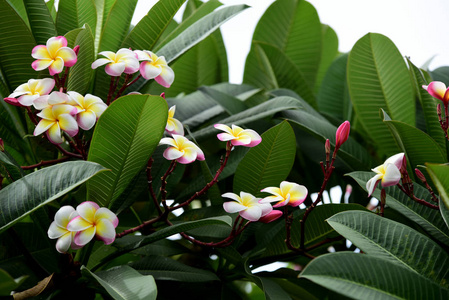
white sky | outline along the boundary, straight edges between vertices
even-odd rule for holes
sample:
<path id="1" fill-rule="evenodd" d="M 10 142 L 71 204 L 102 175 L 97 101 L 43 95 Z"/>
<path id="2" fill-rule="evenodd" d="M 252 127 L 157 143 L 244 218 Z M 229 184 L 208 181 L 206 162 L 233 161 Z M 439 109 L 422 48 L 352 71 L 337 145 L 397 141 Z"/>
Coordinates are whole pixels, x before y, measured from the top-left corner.
<path id="1" fill-rule="evenodd" d="M 449 65 L 449 0 L 379 0 L 375 1 L 361 0 L 309 0 L 317 9 L 321 22 L 330 25 L 336 32 L 339 39 L 339 51 L 348 52 L 359 38 L 369 32 L 376 32 L 388 36 L 396 45 L 403 56 L 410 56 L 412 61 L 419 66 L 423 65 L 427 60 L 435 56 L 430 66 L 430 70 L 440 66 Z M 230 82 L 235 83 L 241 83 L 246 56 L 249 51 L 252 35 L 258 20 L 268 6 L 275 1 L 271 0 L 220 0 L 226 5 L 246 4 L 252 7 L 227 22 L 221 27 L 227 49 L 230 68 Z M 135 23 L 147 13 L 149 9 L 157 1 L 153 0 L 139 0 L 133 23 Z"/>

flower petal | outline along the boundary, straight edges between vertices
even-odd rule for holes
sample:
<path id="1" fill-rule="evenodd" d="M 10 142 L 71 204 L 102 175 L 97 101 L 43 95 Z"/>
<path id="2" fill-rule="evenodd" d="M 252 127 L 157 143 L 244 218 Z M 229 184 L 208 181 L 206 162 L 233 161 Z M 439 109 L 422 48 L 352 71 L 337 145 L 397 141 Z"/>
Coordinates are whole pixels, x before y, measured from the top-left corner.
<path id="1" fill-rule="evenodd" d="M 49 74 L 52 76 L 56 74 L 58 74 L 62 72 L 64 66 L 64 62 L 62 58 L 58 57 L 57 57 L 49 67 Z"/>
<path id="2" fill-rule="evenodd" d="M 94 202 L 89 201 L 85 201 L 77 206 L 76 210 L 80 216 L 90 223 L 94 223 L 95 219 L 95 215 L 96 211 L 100 208 L 98 204 Z"/>
<path id="3" fill-rule="evenodd" d="M 39 60 L 45 59 L 46 60 L 52 60 L 52 59 L 49 54 L 46 46 L 44 45 L 36 45 L 32 50 L 31 56 L 36 59 Z"/>
<path id="4" fill-rule="evenodd" d="M 33 135 L 36 136 L 37 136 L 48 130 L 49 128 L 55 124 L 55 122 L 54 121 L 50 121 L 48 120 L 42 119 L 37 125 L 34 131 Z"/>
<path id="5" fill-rule="evenodd" d="M 430 95 L 440 100 L 442 100 L 444 99 L 444 95 L 446 91 L 446 86 L 443 82 L 437 81 L 431 81 L 428 86 L 423 86 L 423 88 L 425 88 Z"/>
<path id="6" fill-rule="evenodd" d="M 49 94 L 53 89 L 55 85 L 55 80 L 51 78 L 45 78 L 41 80 L 40 79 L 37 85 L 36 90 L 39 94 L 41 96 Z"/>
<path id="7" fill-rule="evenodd" d="M 167 88 L 169 88 L 174 81 L 175 75 L 173 71 L 170 67 L 166 66 L 164 68 L 163 66 L 161 73 L 160 72 L 159 76 L 155 77 L 155 81 L 161 85 Z"/>
<path id="8" fill-rule="evenodd" d="M 54 144 L 60 144 L 64 142 L 63 138 L 62 140 L 61 131 L 58 122 L 55 122 L 48 130 L 46 133 L 47 133 L 48 140 Z"/>
<path id="9" fill-rule="evenodd" d="M 96 237 L 104 242 L 105 245 L 108 245 L 114 242 L 116 234 L 114 225 L 107 219 L 99 219 L 96 224 Z"/>
<path id="10" fill-rule="evenodd" d="M 58 37 L 53 37 L 47 40 L 46 47 L 51 58 L 56 57 L 56 54 L 59 49 L 67 46 L 67 41 L 65 37 L 61 36 L 56 36 Z"/>
<path id="11" fill-rule="evenodd" d="M 88 130 L 92 128 L 95 124 L 96 120 L 96 116 L 94 112 L 90 111 L 86 111 L 79 113 L 77 116 L 77 122 L 78 126 L 84 130 Z"/>
<path id="12" fill-rule="evenodd" d="M 400 170 L 402 166 L 403 161 L 405 156 L 405 153 L 399 153 L 397 154 L 392 156 L 387 159 L 384 163 L 385 167 L 388 164 L 393 164 Z"/>
<path id="13" fill-rule="evenodd" d="M 272 210 L 270 213 L 264 216 L 259 219 L 259 222 L 265 223 L 269 223 L 276 220 L 282 216 L 283 215 L 282 211 L 276 210 Z"/>
<path id="14" fill-rule="evenodd" d="M 54 61 L 53 59 L 38 59 L 40 60 L 35 60 L 31 65 L 34 70 L 36 71 L 40 71 L 45 69 L 49 67 Z"/>
<path id="15" fill-rule="evenodd" d="M 96 227 L 94 226 L 91 227 L 86 229 L 82 231 L 77 232 L 74 237 L 74 243 L 78 246 L 83 246 L 90 242 L 93 238 L 95 235 L 96 231 Z"/>
<path id="16" fill-rule="evenodd" d="M 60 58 L 64 61 L 64 66 L 68 67 L 72 67 L 77 61 L 77 56 L 73 50 L 73 49 L 66 47 L 62 47 L 57 51 L 56 56 Z"/>
<path id="17" fill-rule="evenodd" d="M 68 205 L 64 206 L 62 206 L 56 213 L 54 218 L 57 225 L 63 228 L 66 228 L 69 221 L 71 221 L 70 216 L 71 218 L 72 213 L 76 212 L 74 208 L 72 206 Z"/>
<path id="18" fill-rule="evenodd" d="M 56 223 L 56 221 L 53 221 L 50 226 L 47 232 L 48 237 L 51 239 L 59 238 L 60 237 L 68 232 L 68 230 L 59 226 Z"/>
<path id="19" fill-rule="evenodd" d="M 182 123 L 178 120 L 174 118 L 168 118 L 167 123 L 165 130 L 169 133 L 172 134 L 184 135 L 184 129 Z"/>
<path id="20" fill-rule="evenodd" d="M 366 183 L 366 188 L 368 192 L 368 197 L 370 197 L 374 191 L 377 185 L 379 180 L 381 180 L 382 175 L 381 174 L 377 174 Z"/>
<path id="21" fill-rule="evenodd" d="M 215 128 L 226 132 L 230 134 L 232 133 L 232 129 L 228 126 L 224 124 L 215 124 L 214 126 Z"/>
<path id="22" fill-rule="evenodd" d="M 99 68 L 97 67 L 113 62 L 109 59 L 103 58 L 101 58 L 96 60 L 91 64 L 91 68 L 94 69 Z"/>
<path id="23" fill-rule="evenodd" d="M 234 213 L 239 212 L 243 210 L 247 209 L 247 207 L 241 204 L 234 201 L 229 201 L 231 202 L 227 202 L 223 203 L 223 207 L 226 212 L 230 213 Z"/>
<path id="24" fill-rule="evenodd" d="M 98 209 L 95 214 L 95 220 L 104 219 L 109 220 L 114 227 L 115 229 L 117 226 L 119 221 L 116 215 L 111 211 L 108 208 L 102 207 Z"/>
<path id="25" fill-rule="evenodd" d="M 386 187 L 395 185 L 399 182 L 401 178 L 401 174 L 400 170 L 396 167 L 396 165 L 390 163 L 385 165 L 385 173 L 382 179 L 381 183 L 382 187 Z"/>
<path id="26" fill-rule="evenodd" d="M 125 63 L 121 62 L 117 63 L 111 63 L 107 65 L 106 64 L 105 71 L 106 73 L 111 76 L 119 76 L 124 72 L 126 65 L 125 67 Z"/>
<path id="27" fill-rule="evenodd" d="M 258 206 L 253 206 L 249 207 L 245 210 L 239 212 L 240 216 L 247 220 L 254 222 L 259 220 L 261 217 L 262 213 L 262 209 Z"/>
<path id="28" fill-rule="evenodd" d="M 184 154 L 184 152 L 177 149 L 173 147 L 168 147 L 163 153 L 163 157 L 167 159 L 168 160 L 174 160 L 179 158 L 183 156 Z"/>
<path id="29" fill-rule="evenodd" d="M 145 61 L 144 61 L 140 64 L 140 68 L 139 69 L 142 76 L 147 80 L 152 79 L 160 75 L 162 71 L 161 67 L 159 66 L 154 66 L 151 62 Z"/>
<path id="30" fill-rule="evenodd" d="M 72 232 L 76 232 L 85 230 L 91 227 L 92 227 L 92 223 L 91 223 L 87 221 L 83 218 L 80 216 L 78 216 L 74 218 L 67 224 L 67 230 L 71 231 Z"/>
<path id="31" fill-rule="evenodd" d="M 222 194 L 221 196 L 225 198 L 229 198 L 238 202 L 241 204 L 242 202 L 241 198 L 237 194 L 229 192 Z"/>
<path id="32" fill-rule="evenodd" d="M 59 237 L 56 244 L 56 248 L 59 253 L 66 253 L 70 247 L 70 246 L 72 242 L 72 233 L 70 232 L 65 232 L 67 233 L 60 237 Z"/>
<path id="33" fill-rule="evenodd" d="M 20 104 L 24 106 L 31 106 L 36 99 L 39 98 L 39 95 L 24 95 L 22 96 L 21 96 L 17 99 Z"/>
<path id="34" fill-rule="evenodd" d="M 245 146 L 247 147 L 253 147 L 259 144 L 262 140 L 261 136 L 255 131 L 250 129 L 246 129 L 245 128 L 244 133 L 250 137 L 251 141 L 250 143 Z"/>
<path id="35" fill-rule="evenodd" d="M 231 135 L 233 134 L 225 133 L 219 133 L 218 135 L 217 133 L 217 138 L 221 141 L 230 141 L 235 139 L 235 136 Z"/>

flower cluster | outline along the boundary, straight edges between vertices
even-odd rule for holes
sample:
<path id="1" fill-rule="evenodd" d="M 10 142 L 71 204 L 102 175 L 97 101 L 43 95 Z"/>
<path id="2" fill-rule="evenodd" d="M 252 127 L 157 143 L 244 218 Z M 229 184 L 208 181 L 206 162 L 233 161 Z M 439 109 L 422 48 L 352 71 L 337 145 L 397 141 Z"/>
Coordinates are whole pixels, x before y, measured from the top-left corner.
<path id="1" fill-rule="evenodd" d="M 119 221 L 116 215 L 108 209 L 104 207 L 99 207 L 96 203 L 87 201 L 82 203 L 75 209 L 71 206 L 62 206 L 55 215 L 54 219 L 49 228 L 47 234 L 50 239 L 57 239 L 56 246 L 57 251 L 61 253 L 65 253 L 71 248 L 74 250 L 81 248 L 95 238 L 102 241 L 107 245 L 114 242 L 116 234 L 115 230 Z"/>

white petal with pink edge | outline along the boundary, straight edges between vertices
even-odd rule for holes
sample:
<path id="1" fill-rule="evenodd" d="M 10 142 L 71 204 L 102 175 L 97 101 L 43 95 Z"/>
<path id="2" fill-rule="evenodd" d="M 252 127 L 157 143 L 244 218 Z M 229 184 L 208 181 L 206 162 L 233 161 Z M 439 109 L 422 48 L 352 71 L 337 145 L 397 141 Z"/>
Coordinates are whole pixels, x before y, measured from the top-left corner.
<path id="1" fill-rule="evenodd" d="M 62 47 L 57 51 L 56 56 L 61 58 L 64 62 L 64 66 L 68 67 L 72 67 L 77 61 L 77 56 L 74 51 L 70 48 L 66 47 Z"/>
<path id="2" fill-rule="evenodd" d="M 109 221 L 114 227 L 115 228 L 116 228 L 119 222 L 119 221 L 116 215 L 111 211 L 108 208 L 102 207 L 98 209 L 95 214 L 95 220 L 104 219 L 110 220 Z"/>
<path id="3" fill-rule="evenodd" d="M 36 60 L 31 64 L 32 68 L 36 71 L 40 71 L 45 69 L 49 67 L 54 61 L 55 60 L 49 59 L 38 59 L 40 60 Z"/>
<path id="4" fill-rule="evenodd" d="M 36 45 L 32 50 L 31 56 L 36 59 L 40 60 L 45 59 L 49 60 L 48 59 L 52 60 L 52 58 L 49 54 L 46 46 L 42 45 Z"/>
<path id="5" fill-rule="evenodd" d="M 151 61 L 151 56 L 147 52 L 149 51 L 136 50 L 133 52 L 137 55 L 137 59 L 140 61 L 147 60 Z"/>
<path id="6" fill-rule="evenodd" d="M 83 218 L 81 216 L 77 216 L 70 221 L 67 226 L 67 230 L 74 232 L 76 232 L 88 229 L 88 228 L 92 227 L 92 223 L 91 223 L 87 221 Z"/>
<path id="7" fill-rule="evenodd" d="M 59 237 L 56 243 L 56 248 L 59 253 L 66 253 L 70 247 L 70 246 L 72 242 L 72 233 L 70 232 L 66 232 L 63 236 Z"/>
<path id="8" fill-rule="evenodd" d="M 401 174 L 399 169 L 393 164 L 386 164 L 385 167 L 385 173 L 382 179 L 381 183 L 382 187 L 386 187 L 395 185 L 399 182 L 401 178 Z"/>
<path id="9" fill-rule="evenodd" d="M 217 133 L 217 138 L 221 141 L 230 141 L 235 139 L 235 136 L 232 135 L 228 133 L 219 133 L 218 135 Z"/>
<path id="10" fill-rule="evenodd" d="M 399 153 L 397 154 L 392 156 L 387 159 L 384 163 L 385 167 L 388 164 L 393 164 L 400 170 L 402 166 L 402 165 L 405 155 L 404 153 Z"/>
<path id="11" fill-rule="evenodd" d="M 429 94 L 434 97 L 442 101 L 446 92 L 446 86 L 443 82 L 437 81 L 431 81 L 428 86 L 423 86 L 424 90 L 425 88 Z"/>
<path id="12" fill-rule="evenodd" d="M 189 164 L 195 161 L 197 157 L 197 152 L 195 149 L 191 148 L 184 148 L 183 151 L 184 152 L 182 156 L 177 159 L 178 162 L 182 164 Z"/>
<path id="13" fill-rule="evenodd" d="M 48 103 L 49 95 L 46 95 L 39 97 L 33 101 L 33 106 L 38 110 L 42 110 L 48 107 L 49 105 Z"/>
<path id="14" fill-rule="evenodd" d="M 96 237 L 101 240 L 107 245 L 111 244 L 115 239 L 116 234 L 115 230 L 115 226 L 107 219 L 99 219 L 96 224 Z"/>
<path id="15" fill-rule="evenodd" d="M 118 63 L 111 63 L 107 65 L 106 64 L 105 71 L 106 73 L 111 76 L 120 76 L 124 71 L 126 66 L 124 62 L 120 62 Z"/>
<path id="16" fill-rule="evenodd" d="M 56 121 L 53 126 L 50 127 L 46 133 L 49 140 L 51 142 L 54 144 L 60 144 L 64 142 L 63 138 L 62 140 L 61 131 L 59 125 Z"/>
<path id="17" fill-rule="evenodd" d="M 237 137 L 231 140 L 231 144 L 235 146 L 247 146 L 251 143 L 251 139 L 248 135 L 244 135 L 242 134 Z"/>
<path id="18" fill-rule="evenodd" d="M 270 204 L 266 203 L 267 204 L 259 204 L 260 209 L 261 207 L 262 212 L 261 217 L 268 215 L 273 209 L 273 208 Z"/>
<path id="19" fill-rule="evenodd" d="M 124 57 L 126 58 L 122 58 L 120 61 L 125 63 L 125 68 L 124 73 L 128 74 L 132 74 L 138 71 L 139 69 L 139 61 L 134 57 Z"/>
<path id="20" fill-rule="evenodd" d="M 169 88 L 174 81 L 175 76 L 174 72 L 170 67 L 166 66 L 164 68 L 163 66 L 161 73 L 160 72 L 159 76 L 155 77 L 155 81 L 161 85 L 167 88 Z"/>
<path id="21" fill-rule="evenodd" d="M 93 238 L 95 235 L 96 231 L 96 227 L 94 226 L 91 227 L 86 229 L 82 231 L 79 231 L 75 234 L 74 239 L 74 243 L 78 246 L 83 246 L 90 242 Z"/>
<path id="22" fill-rule="evenodd" d="M 52 76 L 56 74 L 58 74 L 62 72 L 64 66 L 64 62 L 62 58 L 58 57 L 57 57 L 49 67 L 49 74 Z"/>
<path id="23" fill-rule="evenodd" d="M 230 213 L 234 213 L 239 212 L 243 210 L 247 209 L 247 207 L 239 203 L 235 202 L 225 202 L 224 204 L 223 202 L 223 207 L 226 212 Z"/>
<path id="24" fill-rule="evenodd" d="M 159 66 L 154 66 L 151 62 L 145 61 L 141 63 L 139 69 L 141 74 L 145 79 L 149 80 L 154 78 L 158 76 L 162 72 L 162 68 Z"/>
<path id="25" fill-rule="evenodd" d="M 17 99 L 20 104 L 24 106 L 31 106 L 36 99 L 40 97 L 39 95 L 24 95 L 22 96 L 21 96 Z"/>
<path id="26" fill-rule="evenodd" d="M 96 60 L 91 64 L 91 68 L 94 69 L 99 68 L 97 67 L 113 62 L 109 59 L 103 58 L 101 58 Z"/>
<path id="27" fill-rule="evenodd" d="M 44 95 L 49 94 L 53 89 L 55 85 L 55 80 L 51 78 L 45 78 L 41 80 L 40 79 L 36 88 L 36 89 L 42 97 L 43 94 Z"/>
<path id="28" fill-rule="evenodd" d="M 95 215 L 96 211 L 100 208 L 98 204 L 94 202 L 90 201 L 85 201 L 77 206 L 76 210 L 80 216 L 92 224 L 95 220 Z"/>
<path id="29" fill-rule="evenodd" d="M 184 135 L 184 129 L 182 123 L 178 120 L 174 118 L 168 118 L 167 123 L 165 130 L 169 133 L 172 134 Z"/>
<path id="30" fill-rule="evenodd" d="M 249 207 L 245 210 L 239 212 L 240 216 L 247 220 L 254 222 L 259 220 L 262 215 L 262 211 L 261 207 L 257 206 L 253 206 Z"/>
<path id="31" fill-rule="evenodd" d="M 168 145 L 175 147 L 177 147 L 177 145 L 174 139 L 172 138 L 162 138 L 159 143 L 159 145 L 163 144 Z"/>
<path id="32" fill-rule="evenodd" d="M 75 117 L 77 117 L 77 121 L 78 126 L 84 130 L 90 130 L 95 124 L 97 118 L 95 113 L 91 111 L 85 111 L 80 113 Z"/>
<path id="33" fill-rule="evenodd" d="M 184 151 L 181 151 L 173 147 L 168 147 L 163 153 L 163 157 L 168 160 L 174 160 L 179 158 L 183 156 L 184 155 Z"/>
<path id="34" fill-rule="evenodd" d="M 366 183 L 366 188 L 368 193 L 368 197 L 370 197 L 374 191 L 376 187 L 379 180 L 381 180 L 382 176 L 381 174 L 377 174 Z"/>
<path id="35" fill-rule="evenodd" d="M 224 124 L 214 124 L 214 127 L 217 129 L 224 131 L 228 133 L 232 133 L 232 129 L 228 126 Z"/>

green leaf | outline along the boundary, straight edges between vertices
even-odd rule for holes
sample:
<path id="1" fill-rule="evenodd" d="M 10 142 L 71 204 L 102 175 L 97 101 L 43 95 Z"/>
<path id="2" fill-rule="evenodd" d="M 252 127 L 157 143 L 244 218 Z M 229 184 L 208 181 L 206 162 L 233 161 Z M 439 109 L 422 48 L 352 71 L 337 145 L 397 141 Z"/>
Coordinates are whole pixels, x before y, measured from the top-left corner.
<path id="1" fill-rule="evenodd" d="M 401 149 L 401 150 L 407 154 L 407 160 L 412 167 L 419 165 L 423 165 L 427 162 L 432 163 L 442 163 L 447 161 L 444 151 L 429 135 L 418 129 L 402 122 L 390 120 L 389 116 L 383 111 L 384 119 L 384 123 L 388 126 Z"/>
<path id="2" fill-rule="evenodd" d="M 233 186 L 234 193 L 238 194 L 242 191 L 253 194 L 257 197 L 263 195 L 260 190 L 267 187 L 280 185 L 281 181 L 285 180 L 293 166 L 296 152 L 296 141 L 293 129 L 286 120 L 280 124 L 271 128 L 262 135 L 262 142 L 258 145 L 250 149 L 238 166 L 234 177 Z"/>
<path id="3" fill-rule="evenodd" d="M 379 117 L 379 108 L 383 109 L 395 120 L 411 125 L 415 125 L 415 101 L 409 73 L 403 58 L 391 40 L 380 34 L 369 33 L 360 39 L 354 46 L 348 58 L 347 74 L 348 86 L 354 108 L 364 129 L 373 140 L 383 142 L 378 144 L 383 155 L 397 154 L 398 150 L 390 133 Z"/>
<path id="4" fill-rule="evenodd" d="M 74 45 L 79 45 L 80 49 L 78 54 L 77 62 L 74 66 L 70 68 L 68 83 L 68 91 L 75 91 L 83 95 L 87 92 L 91 84 L 93 72 L 91 65 L 95 58 L 94 51 L 94 38 L 88 24 L 85 24 L 83 29 L 79 32 L 75 40 Z"/>
<path id="5" fill-rule="evenodd" d="M 200 42 L 217 29 L 228 20 L 247 8 L 245 5 L 235 5 L 231 6 L 225 7 L 208 15 L 196 22 L 184 31 L 183 33 L 172 40 L 160 49 L 155 49 L 158 55 L 166 57 L 165 58 L 168 64 L 192 47 Z"/>
<path id="6" fill-rule="evenodd" d="M 308 264 L 300 276 L 308 279 L 320 285 L 336 292 L 355 299 L 410 299 L 445 299 L 449 297 L 449 292 L 431 281 L 406 268 L 393 264 L 386 260 L 361 254 L 342 252 L 328 254 L 318 257 Z"/>
<path id="7" fill-rule="evenodd" d="M 239 126 L 273 115 L 278 112 L 286 110 L 295 109 L 301 109 L 302 107 L 301 103 L 297 100 L 293 98 L 289 97 L 277 97 L 263 103 L 254 107 L 248 109 L 242 112 L 218 121 L 215 123 L 228 124 L 234 124 Z M 199 141 L 212 135 L 217 133 L 217 130 L 212 125 L 197 131 L 193 133 L 194 138 Z"/>
<path id="8" fill-rule="evenodd" d="M 81 27 L 87 23 L 90 29 L 92 30 L 96 28 L 96 21 L 97 16 L 95 4 L 94 4 L 93 0 L 59 0 L 58 11 L 56 19 L 56 28 L 59 35 L 64 35 L 68 32 L 74 29 Z"/>
<path id="9" fill-rule="evenodd" d="M 111 169 L 111 172 L 104 172 L 88 183 L 88 199 L 102 205 L 111 207 L 115 201 L 126 188 L 132 180 L 146 165 L 152 153 L 158 144 L 163 134 L 167 120 L 168 112 L 166 101 L 161 97 L 145 95 L 129 95 L 118 99 L 110 105 L 100 118 L 94 132 L 88 157 L 89 161 L 97 162 L 107 168 Z"/>
<path id="10" fill-rule="evenodd" d="M 433 182 L 437 188 L 440 198 L 439 204 L 441 213 L 444 220 L 447 226 L 449 227 L 449 165 L 426 164 L 428 171 L 431 177 Z"/>
<path id="11" fill-rule="evenodd" d="M 83 266 L 81 268 L 82 271 L 87 273 L 93 277 L 109 294 L 114 300 L 132 300 L 136 299 L 149 300 L 155 300 L 157 296 L 157 287 L 153 277 L 150 275 L 142 275 L 134 269 L 126 265 L 121 266 L 97 273 L 92 273 L 90 270 Z"/>
<path id="12" fill-rule="evenodd" d="M 231 115 L 234 114 L 244 111 L 247 107 L 244 102 L 237 98 L 224 93 L 217 90 L 213 88 L 205 86 L 199 88 L 199 90 L 203 93 L 208 96 L 220 105 L 225 109 L 227 113 Z"/>
<path id="13" fill-rule="evenodd" d="M 20 166 L 11 155 L 7 152 L 0 151 L 0 165 L 4 166 L 5 170 L 7 173 L 5 175 L 2 171 L 3 177 L 7 177 L 9 175 L 6 175 L 8 174 L 12 177 L 13 181 L 21 178 L 24 176 L 23 171 Z"/>
<path id="14" fill-rule="evenodd" d="M 142 50 L 147 48 L 140 48 L 135 45 L 131 45 L 125 46 L 121 43 L 128 33 L 130 27 L 131 21 L 137 2 L 137 0 L 119 1 L 116 0 L 113 5 L 107 17 L 102 30 L 99 47 L 99 51 L 110 51 L 117 52 L 120 48 L 129 47 L 133 47 L 133 49 L 140 49 Z"/>
<path id="15" fill-rule="evenodd" d="M 365 253 L 371 256 L 382 258 L 389 261 L 394 264 L 407 268 L 417 273 L 426 277 L 440 285 L 447 287 L 449 286 L 449 281 L 447 281 L 449 274 L 449 255 L 436 243 L 426 236 L 416 231 L 405 225 L 379 216 L 371 212 L 357 211 L 345 211 L 337 214 L 326 220 L 335 230 L 353 243 Z"/>
<path id="16" fill-rule="evenodd" d="M 261 18 L 254 32 L 253 41 L 268 44 L 279 48 L 280 52 L 286 55 L 293 64 L 299 69 L 308 85 L 313 89 L 321 58 L 321 49 L 322 35 L 321 26 L 316 9 L 309 3 L 305 1 L 295 0 L 286 0 L 282 1 L 276 1 L 269 7 Z M 309 100 L 302 95 L 304 99 Z"/>
<path id="17" fill-rule="evenodd" d="M 201 282 L 216 281 L 220 279 L 213 273 L 209 271 L 196 268 L 186 265 L 180 262 L 167 257 L 153 255 L 149 255 L 138 261 L 131 263 L 130 266 L 137 270 L 142 274 L 147 275 L 152 275 L 157 280 L 166 280 L 186 282 Z"/>
<path id="18" fill-rule="evenodd" d="M 449 231 L 440 215 L 439 211 L 420 204 L 412 200 L 395 186 L 385 188 L 387 196 L 386 201 L 387 205 L 406 217 L 419 225 L 433 237 L 437 240 L 446 245 L 449 245 Z M 354 172 L 346 175 L 352 177 L 366 192 L 366 182 L 374 176 L 374 172 Z M 431 203 L 431 198 L 426 188 L 414 183 L 414 193 L 417 197 Z M 380 189 L 376 188 L 372 196 L 380 200 Z"/>
<path id="19" fill-rule="evenodd" d="M 45 45 L 48 39 L 51 37 L 57 36 L 56 28 L 51 15 L 44 1 L 40 0 L 24 0 L 24 3 L 28 17 L 31 28 L 33 34 L 37 44 Z"/>
<path id="20" fill-rule="evenodd" d="M 48 0 L 50 1 L 46 2 L 47 8 L 52 18 L 53 23 L 55 22 L 56 18 L 56 13 L 55 0 Z"/>
<path id="21" fill-rule="evenodd" d="M 16 289 L 19 285 L 7 272 L 2 269 L 0 269 L 0 296 L 3 297 L 10 296 L 12 291 Z"/>
<path id="22" fill-rule="evenodd" d="M 276 47 L 268 44 L 264 44 L 253 42 L 250 52 L 247 57 L 245 65 L 243 82 L 258 87 L 268 89 L 273 89 L 284 88 L 293 90 L 298 94 L 312 106 L 316 108 L 316 100 L 310 85 L 306 81 L 305 76 L 297 66 L 280 50 Z"/>
<path id="23" fill-rule="evenodd" d="M 12 7 L 8 3 L 6 0 L 0 0 L 0 13 L 2 17 L 0 20 L 0 28 L 2 28 L 2 32 L 0 35 L 0 63 L 4 77 L 10 91 L 16 88 L 21 84 L 25 83 L 31 78 L 35 77 L 36 75 L 35 71 L 31 68 L 31 64 L 34 60 L 31 56 L 31 52 L 36 44 L 34 39 L 28 27 Z"/>
<path id="24" fill-rule="evenodd" d="M 0 232 L 11 226 L 18 221 L 32 212 L 65 194 L 85 182 L 104 168 L 98 164 L 90 162 L 80 161 L 67 162 L 39 170 L 28 175 L 10 184 L 0 191 L 0 199 L 3 199 L 0 203 Z"/>
<path id="25" fill-rule="evenodd" d="M 338 38 L 336 33 L 329 25 L 321 24 L 322 39 L 321 48 L 321 58 L 317 75 L 315 86 L 315 92 L 319 91 L 322 81 L 327 71 L 333 62 L 337 57 L 339 53 L 338 50 Z M 346 79 L 346 75 L 341 78 Z"/>

